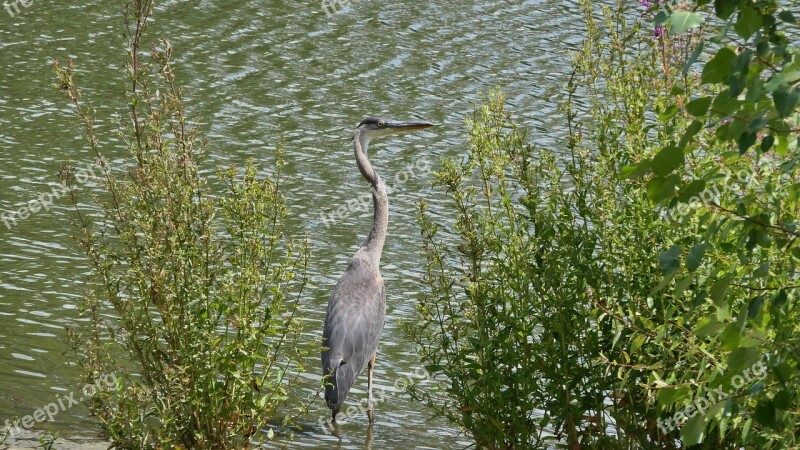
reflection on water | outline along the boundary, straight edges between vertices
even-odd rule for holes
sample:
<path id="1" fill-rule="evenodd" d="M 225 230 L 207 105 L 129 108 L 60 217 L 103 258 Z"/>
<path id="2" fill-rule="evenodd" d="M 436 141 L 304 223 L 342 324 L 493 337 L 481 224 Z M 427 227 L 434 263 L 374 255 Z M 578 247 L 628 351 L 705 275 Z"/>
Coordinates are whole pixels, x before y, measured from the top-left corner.
<path id="1" fill-rule="evenodd" d="M 579 43 L 583 32 L 577 5 L 566 1 L 505 1 L 371 2 L 356 0 L 329 17 L 320 3 L 231 1 L 159 2 L 152 35 L 167 33 L 181 63 L 179 71 L 191 112 L 206 132 L 211 163 L 241 163 L 252 156 L 269 168 L 272 148 L 282 134 L 285 138 L 289 179 L 286 187 L 294 230 L 309 237 L 313 253 L 311 270 L 314 283 L 308 291 L 303 311 L 308 323 L 308 341 L 319 338 L 328 294 L 370 227 L 371 210 L 346 202 L 367 196 L 368 188 L 354 165 L 350 140 L 353 127 L 367 114 L 406 120 L 421 119 L 441 125 L 432 130 L 373 144 L 372 162 L 386 180 L 398 180 L 390 196 L 390 227 L 381 269 L 387 285 L 387 319 L 376 371 L 376 388 L 386 390 L 387 400 L 377 405 L 374 429 L 359 415 L 341 426 L 339 437 L 327 434 L 319 423 L 329 414 L 321 398 L 299 425 L 293 447 L 326 448 L 457 448 L 467 443 L 458 431 L 400 393 L 393 381 L 420 373 L 418 357 L 401 330 L 401 322 L 413 319 L 421 271 L 418 229 L 414 219 L 415 200 L 427 196 L 432 213 L 441 209 L 442 201 L 427 186 L 431 170 L 414 170 L 401 182 L 396 176 L 410 168 L 437 167 L 440 157 L 457 155 L 465 149 L 463 119 L 479 99 L 479 93 L 501 86 L 519 120 L 530 127 L 534 141 L 554 148 L 560 123 L 557 106 L 569 60 L 565 51 Z M 68 106 L 51 86 L 50 58 L 72 58 L 77 63 L 83 94 L 98 107 L 98 132 L 107 133 L 119 120 L 114 111 L 124 111 L 120 71 L 125 55 L 120 29 L 120 6 L 98 1 L 58 4 L 37 0 L 13 18 L 0 11 L 0 150 L 0 214 L 19 210 L 53 188 L 56 172 L 64 161 L 80 166 L 93 164 Z M 0 221 L 0 421 L 23 416 L 76 386 L 77 369 L 64 341 L 63 327 L 77 320 L 87 267 L 71 237 L 69 211 L 63 198 L 13 225 Z M 36 429 L 56 429 L 67 435 L 93 429 L 85 408 L 79 405 L 57 416 L 53 424 L 37 424 Z M 125 165 L 125 155 L 118 142 L 107 138 L 103 144 L 111 164 Z M 318 373 L 308 373 L 304 395 L 314 395 L 318 385 Z M 366 377 L 352 389 L 351 404 L 365 396 Z M 308 367 L 318 367 L 315 356 Z"/>

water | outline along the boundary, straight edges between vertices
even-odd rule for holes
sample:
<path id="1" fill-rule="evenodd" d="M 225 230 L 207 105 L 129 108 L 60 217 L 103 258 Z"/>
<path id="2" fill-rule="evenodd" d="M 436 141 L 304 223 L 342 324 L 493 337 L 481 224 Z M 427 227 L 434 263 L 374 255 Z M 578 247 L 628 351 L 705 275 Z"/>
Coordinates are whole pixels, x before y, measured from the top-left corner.
<path id="1" fill-rule="evenodd" d="M 321 398 L 300 425 L 293 448 L 362 448 L 367 440 L 377 449 L 460 448 L 468 443 L 457 429 L 393 390 L 394 381 L 420 370 L 417 355 L 400 328 L 403 321 L 413 320 L 420 268 L 419 230 L 414 218 L 416 199 L 435 195 L 427 186 L 440 158 L 456 156 L 466 150 L 463 121 L 482 93 L 501 86 L 518 121 L 531 128 L 530 138 L 542 145 L 557 148 L 561 120 L 556 108 L 569 71 L 567 50 L 576 48 L 584 32 L 578 5 L 567 1 L 502 1 L 372 2 L 353 0 L 351 6 L 328 18 L 319 2 L 237 0 L 225 2 L 158 2 L 153 32 L 167 32 L 179 60 L 178 76 L 187 91 L 188 110 L 205 131 L 212 163 L 241 163 L 252 157 L 269 167 L 272 149 L 282 133 L 285 137 L 289 178 L 286 190 L 295 231 L 309 235 L 313 253 L 311 272 L 314 283 L 306 292 L 304 315 L 310 326 L 309 340 L 319 339 L 328 294 L 370 227 L 371 212 L 365 208 L 341 218 L 323 220 L 353 197 L 367 195 L 367 186 L 355 168 L 350 140 L 353 127 L 366 115 L 427 120 L 440 125 L 432 130 L 373 144 L 372 162 L 393 189 L 390 199 L 390 234 L 384 252 L 382 272 L 387 286 L 387 319 L 376 373 L 377 385 L 391 394 L 390 400 L 377 406 L 377 422 L 370 437 L 363 417 L 342 426 L 341 441 L 325 434 L 316 423 L 328 413 Z M 119 95 L 124 89 L 119 73 L 126 57 L 121 34 L 121 7 L 114 2 L 87 1 L 70 4 L 45 0 L 33 0 L 14 17 L 0 9 L 0 214 L 19 209 L 50 189 L 60 164 L 68 160 L 81 167 L 93 162 L 63 95 L 52 88 L 51 58 L 74 58 L 85 97 L 98 107 L 100 136 L 113 127 L 124 107 Z M 87 266 L 71 236 L 70 212 L 64 199 L 9 228 L 0 220 L 0 426 L 76 389 L 77 369 L 65 341 L 63 327 L 78 320 Z M 64 436 L 93 434 L 95 428 L 85 408 L 79 405 L 59 414 L 53 423 L 37 424 L 36 430 L 57 430 Z M 116 143 L 105 140 L 106 155 L 122 164 L 125 156 Z M 363 398 L 366 386 L 365 376 L 352 392 L 351 398 Z M 304 395 L 316 389 L 316 373 L 308 374 Z M 441 213 L 441 200 L 432 199 L 431 213 Z"/>

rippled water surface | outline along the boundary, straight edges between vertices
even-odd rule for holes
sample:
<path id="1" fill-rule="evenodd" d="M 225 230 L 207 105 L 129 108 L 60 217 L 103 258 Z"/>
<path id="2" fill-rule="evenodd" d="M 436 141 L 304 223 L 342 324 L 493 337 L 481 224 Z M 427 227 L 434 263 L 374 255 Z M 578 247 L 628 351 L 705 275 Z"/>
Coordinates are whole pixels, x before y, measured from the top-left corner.
<path id="1" fill-rule="evenodd" d="M 301 425 L 292 448 L 362 448 L 370 438 L 374 449 L 461 448 L 468 442 L 446 421 L 434 418 L 424 407 L 394 392 L 394 381 L 419 369 L 418 356 L 401 329 L 401 322 L 413 319 L 421 271 L 419 233 L 413 206 L 420 196 L 431 199 L 433 214 L 440 211 L 441 202 L 427 185 L 440 158 L 465 151 L 463 118 L 479 99 L 479 93 L 502 87 L 518 120 L 531 128 L 530 138 L 541 145 L 556 147 L 561 121 L 556 107 L 569 71 L 567 50 L 576 48 L 584 33 L 579 8 L 571 1 L 411 1 L 375 2 L 352 0 L 350 6 L 329 18 L 317 1 L 157 1 L 154 32 L 167 34 L 175 50 L 190 112 L 205 132 L 212 163 L 241 163 L 252 157 L 269 167 L 275 142 L 284 135 L 289 179 L 286 190 L 295 231 L 309 236 L 313 253 L 311 272 L 314 283 L 306 292 L 304 314 L 309 323 L 309 340 L 318 339 L 328 294 L 370 226 L 371 212 L 366 208 L 341 219 L 322 219 L 354 197 L 367 195 L 367 186 L 355 167 L 350 140 L 353 127 L 366 115 L 428 120 L 441 125 L 428 131 L 373 144 L 372 162 L 391 187 L 389 236 L 384 253 L 382 272 L 387 284 L 387 320 L 380 351 L 376 383 L 394 396 L 377 406 L 377 424 L 368 436 L 365 417 L 342 426 L 341 442 L 325 434 L 316 423 L 328 413 L 319 399 Z M 69 107 L 52 85 L 51 57 L 75 59 L 84 96 L 97 106 L 101 136 L 114 127 L 124 107 L 120 95 L 125 87 L 119 73 L 125 60 L 119 2 L 34 0 L 13 17 L 0 9 L 0 212 L 15 211 L 50 190 L 60 164 L 68 160 L 80 167 L 93 163 Z M 0 429 L 7 419 L 23 416 L 76 388 L 77 371 L 64 338 L 64 327 L 78 319 L 87 267 L 71 236 L 70 213 L 64 199 L 16 224 L 0 222 Z M 37 425 L 37 429 L 55 429 L 65 436 L 90 433 L 95 429 L 86 409 L 78 405 L 58 415 L 54 423 Z M 125 164 L 125 154 L 113 141 L 105 140 L 105 152 L 115 164 Z M 306 394 L 317 388 L 317 373 L 307 375 Z M 366 386 L 365 376 L 350 396 L 363 397 Z"/>

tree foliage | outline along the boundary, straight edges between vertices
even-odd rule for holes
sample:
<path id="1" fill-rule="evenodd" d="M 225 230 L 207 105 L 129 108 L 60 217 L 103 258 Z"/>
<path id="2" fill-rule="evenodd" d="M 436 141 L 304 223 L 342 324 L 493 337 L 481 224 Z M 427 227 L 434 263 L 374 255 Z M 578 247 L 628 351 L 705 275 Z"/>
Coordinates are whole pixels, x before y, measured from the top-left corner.
<path id="1" fill-rule="evenodd" d="M 251 161 L 242 171 L 232 167 L 218 170 L 216 191 L 203 171 L 204 153 L 196 128 L 187 117 L 180 90 L 175 81 L 172 49 L 166 39 L 153 45 L 147 61 L 140 50 L 152 9 L 151 1 L 137 0 L 126 7 L 130 56 L 127 124 L 118 131 L 133 160 L 126 168 L 105 166 L 101 194 L 94 198 L 99 212 L 84 209 L 76 189 L 71 192 L 81 241 L 92 271 L 84 312 L 86 322 L 69 331 L 87 381 L 112 372 L 118 385 L 91 398 L 91 409 L 116 448 L 142 449 L 167 448 L 246 448 L 267 436 L 260 433 L 281 405 L 285 404 L 301 370 L 299 299 L 306 281 L 307 245 L 285 234 L 286 206 L 280 193 L 282 153 L 278 147 L 275 172 L 261 176 Z M 65 92 L 82 122 L 91 149 L 99 159 L 107 149 L 95 132 L 94 111 L 84 103 L 74 81 L 75 69 L 71 61 L 65 67 L 55 64 L 59 88 Z M 64 174 L 72 186 L 71 173 Z"/>
<path id="2" fill-rule="evenodd" d="M 705 396 L 710 389 L 730 386 L 734 371 L 742 370 L 741 357 L 765 360 L 769 370 L 745 395 L 727 399 L 717 412 L 695 420 L 693 431 L 683 434 L 687 442 L 708 442 L 708 435 L 739 436 L 738 442 L 763 448 L 797 445 L 798 434 L 796 377 L 799 360 L 798 312 L 800 212 L 799 136 L 800 126 L 800 53 L 791 36 L 797 36 L 796 2 L 720 0 L 714 2 L 700 1 L 679 5 L 652 5 L 654 23 L 672 24 L 678 16 L 691 15 L 696 25 L 688 39 L 686 29 L 672 26 L 659 43 L 663 49 L 683 40 L 684 57 L 669 59 L 662 75 L 670 94 L 660 106 L 659 122 L 666 130 L 659 153 L 622 170 L 637 173 L 650 188 L 651 196 L 684 229 L 695 231 L 701 242 L 691 246 L 677 244 L 662 255 L 675 255 L 675 263 L 665 275 L 665 287 L 688 285 L 713 305 L 712 315 L 693 324 L 695 334 L 707 340 L 707 349 L 727 372 L 723 375 L 712 371 L 700 378 L 686 374 L 675 379 L 700 384 L 700 388 L 679 394 L 673 401 L 680 403 Z M 663 164 L 665 154 L 677 164 Z"/>
<path id="3" fill-rule="evenodd" d="M 464 158 L 445 161 L 435 180 L 451 202 L 453 217 L 437 218 L 421 208 L 427 270 L 426 292 L 419 304 L 420 326 L 411 330 L 424 360 L 447 394 L 444 400 L 428 397 L 429 404 L 469 431 L 480 448 L 544 448 L 550 446 L 605 448 L 790 448 L 800 437 L 798 386 L 798 230 L 798 87 L 800 60 L 784 29 L 794 27 L 794 15 L 785 4 L 741 0 L 674 4 L 641 2 L 647 21 L 629 22 L 638 5 L 622 1 L 598 15 L 589 1 L 583 1 L 588 34 L 575 59 L 564 108 L 568 133 L 564 141 L 568 153 L 532 147 L 495 94 L 469 119 L 470 147 Z M 575 97 L 581 97 L 588 110 L 578 110 Z"/>

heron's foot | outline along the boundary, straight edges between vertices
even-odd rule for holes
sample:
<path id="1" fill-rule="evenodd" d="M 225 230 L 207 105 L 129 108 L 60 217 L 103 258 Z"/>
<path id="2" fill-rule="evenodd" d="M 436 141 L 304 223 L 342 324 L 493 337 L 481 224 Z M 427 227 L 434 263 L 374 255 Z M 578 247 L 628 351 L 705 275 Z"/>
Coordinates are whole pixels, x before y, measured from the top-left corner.
<path id="1" fill-rule="evenodd" d="M 335 409 L 337 410 L 332 410 L 332 422 L 335 423 L 336 423 L 336 417 L 340 410 L 341 409 Z"/>
<path id="2" fill-rule="evenodd" d="M 370 401 L 368 401 L 367 406 L 367 414 L 370 425 L 374 423 L 374 412 L 373 403 Z"/>

